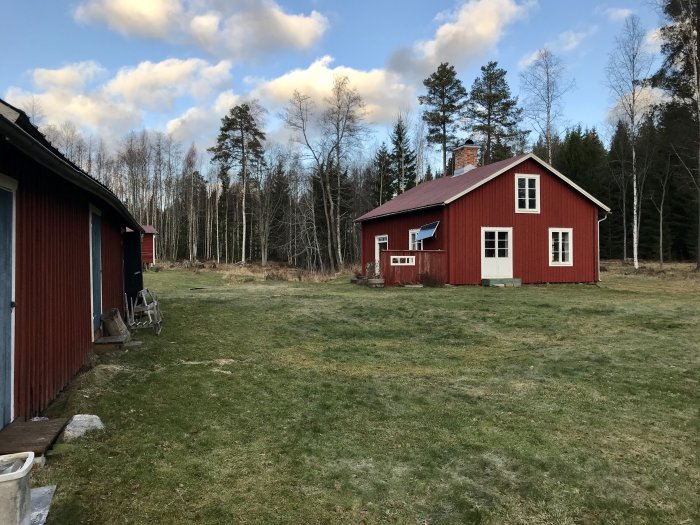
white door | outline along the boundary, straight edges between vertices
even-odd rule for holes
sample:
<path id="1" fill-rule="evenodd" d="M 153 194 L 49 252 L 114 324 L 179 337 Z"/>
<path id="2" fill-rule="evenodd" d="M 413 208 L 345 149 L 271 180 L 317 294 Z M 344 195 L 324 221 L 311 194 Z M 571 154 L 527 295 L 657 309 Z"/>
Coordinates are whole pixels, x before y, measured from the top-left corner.
<path id="1" fill-rule="evenodd" d="M 383 250 L 388 250 L 388 235 L 379 235 L 375 237 L 375 272 L 378 276 L 380 273 L 380 252 Z"/>
<path id="2" fill-rule="evenodd" d="M 481 279 L 496 278 L 513 278 L 512 250 L 512 228 L 482 227 L 481 232 Z"/>

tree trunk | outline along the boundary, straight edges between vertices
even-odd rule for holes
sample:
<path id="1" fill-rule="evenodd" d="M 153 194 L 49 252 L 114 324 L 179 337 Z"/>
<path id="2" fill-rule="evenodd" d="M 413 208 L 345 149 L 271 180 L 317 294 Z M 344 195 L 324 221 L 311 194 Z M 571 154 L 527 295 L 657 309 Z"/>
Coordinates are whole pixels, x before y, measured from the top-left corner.
<path id="1" fill-rule="evenodd" d="M 636 145 L 633 141 L 632 148 L 632 172 L 633 194 L 633 261 L 635 269 L 639 269 L 638 253 L 639 235 L 639 208 L 637 179 L 636 158 Z"/>

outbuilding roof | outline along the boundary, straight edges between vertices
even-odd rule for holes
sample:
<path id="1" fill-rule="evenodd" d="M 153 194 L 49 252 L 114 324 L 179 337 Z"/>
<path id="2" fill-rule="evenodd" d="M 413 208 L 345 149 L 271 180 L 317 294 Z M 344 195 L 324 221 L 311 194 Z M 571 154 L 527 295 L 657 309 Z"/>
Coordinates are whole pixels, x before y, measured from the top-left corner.
<path id="1" fill-rule="evenodd" d="M 444 177 L 425 182 L 418 185 L 356 219 L 357 223 L 386 216 L 400 214 L 423 209 L 446 205 L 490 181 L 528 159 L 536 161 L 553 174 L 604 211 L 609 212 L 610 208 L 595 198 L 548 164 L 532 153 L 520 155 L 471 170 L 462 175 L 451 177 Z"/>
<path id="2" fill-rule="evenodd" d="M 143 230 L 145 234 L 157 234 L 159 233 L 153 225 L 142 225 Z"/>
<path id="3" fill-rule="evenodd" d="M 106 186 L 91 176 L 69 160 L 47 140 L 45 136 L 32 124 L 28 116 L 21 110 L 0 99 L 0 134 L 6 138 L 9 142 L 40 164 L 76 186 L 101 199 L 109 205 L 124 219 L 126 224 L 136 231 L 142 232 L 142 228 L 128 210 L 122 201 Z"/>

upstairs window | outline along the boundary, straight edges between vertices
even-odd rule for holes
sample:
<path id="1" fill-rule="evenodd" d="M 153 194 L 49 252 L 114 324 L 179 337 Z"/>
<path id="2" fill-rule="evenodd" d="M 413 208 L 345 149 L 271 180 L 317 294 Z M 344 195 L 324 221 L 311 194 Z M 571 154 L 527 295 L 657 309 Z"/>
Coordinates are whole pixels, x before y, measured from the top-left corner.
<path id="1" fill-rule="evenodd" d="M 550 244 L 550 266 L 573 266 L 573 232 L 571 228 L 549 228 Z"/>
<path id="2" fill-rule="evenodd" d="M 516 213 L 540 213 L 540 200 L 539 175 L 516 175 L 515 180 L 516 185 L 515 189 Z"/>
<path id="3" fill-rule="evenodd" d="M 409 250 L 423 250 L 423 240 L 417 238 L 420 231 L 420 229 L 413 229 L 409 231 Z"/>

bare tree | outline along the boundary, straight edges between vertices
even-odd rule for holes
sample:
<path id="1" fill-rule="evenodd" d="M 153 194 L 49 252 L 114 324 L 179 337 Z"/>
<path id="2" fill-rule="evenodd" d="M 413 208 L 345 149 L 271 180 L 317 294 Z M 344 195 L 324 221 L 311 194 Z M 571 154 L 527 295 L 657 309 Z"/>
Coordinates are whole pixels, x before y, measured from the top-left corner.
<path id="1" fill-rule="evenodd" d="M 336 191 L 337 195 L 334 214 L 336 245 L 336 252 L 339 269 L 343 268 L 344 262 L 343 253 L 341 245 L 341 213 L 342 189 L 341 178 L 346 159 L 351 150 L 361 144 L 367 130 L 363 122 L 365 110 L 364 103 L 357 89 L 350 86 L 350 82 L 348 76 L 338 76 L 334 78 L 330 96 L 326 98 L 326 109 L 322 118 L 324 133 L 332 137 L 332 149 L 335 153 Z M 331 198 L 330 204 L 333 211 L 333 202 Z"/>
<path id="2" fill-rule="evenodd" d="M 616 40 L 615 47 L 609 57 L 609 63 L 606 70 L 608 85 L 617 102 L 621 115 L 624 119 L 629 131 L 632 156 L 631 166 L 632 176 L 633 210 L 632 232 L 633 242 L 633 261 L 635 269 L 639 268 L 638 252 L 639 238 L 641 194 L 639 187 L 636 146 L 640 128 L 646 113 L 646 109 L 642 96 L 644 81 L 648 76 L 654 59 L 644 48 L 645 32 L 641 25 L 639 17 L 631 14 L 625 21 L 623 30 Z"/>
<path id="3" fill-rule="evenodd" d="M 574 87 L 573 82 L 565 79 L 565 68 L 560 59 L 545 47 L 537 52 L 536 58 L 525 71 L 520 74 L 521 87 L 525 93 L 524 106 L 525 114 L 539 132 L 544 138 L 547 150 L 547 162 L 552 164 L 552 146 L 556 130 L 556 122 L 561 114 L 563 96 Z"/>

